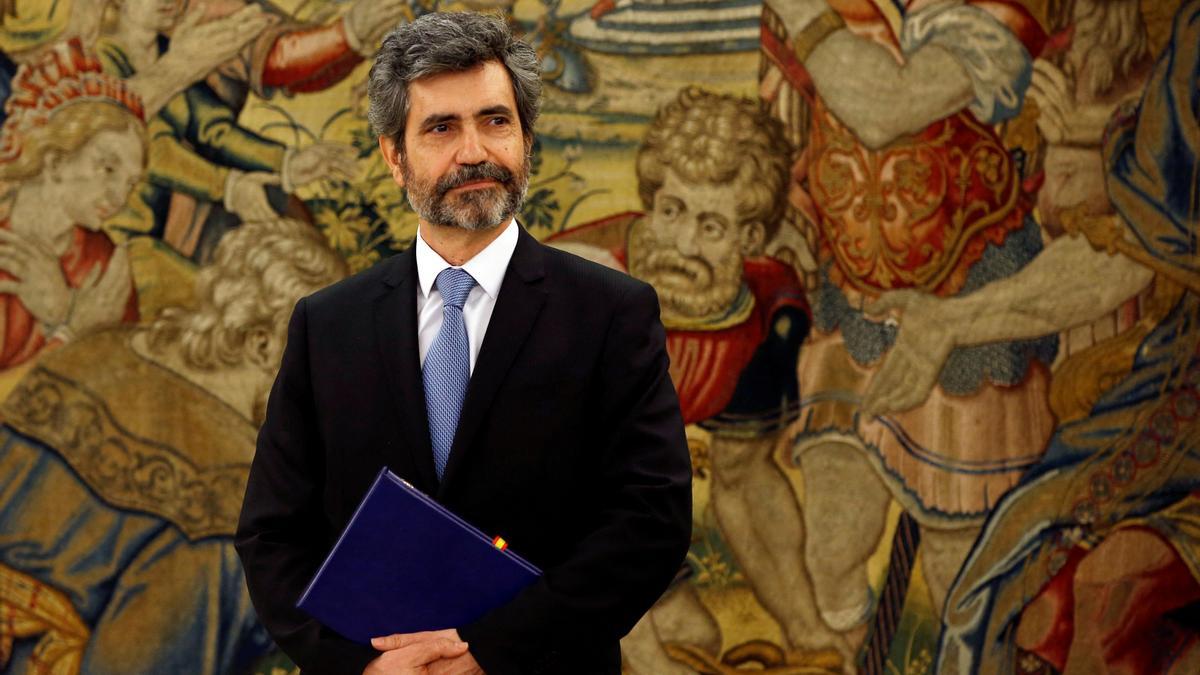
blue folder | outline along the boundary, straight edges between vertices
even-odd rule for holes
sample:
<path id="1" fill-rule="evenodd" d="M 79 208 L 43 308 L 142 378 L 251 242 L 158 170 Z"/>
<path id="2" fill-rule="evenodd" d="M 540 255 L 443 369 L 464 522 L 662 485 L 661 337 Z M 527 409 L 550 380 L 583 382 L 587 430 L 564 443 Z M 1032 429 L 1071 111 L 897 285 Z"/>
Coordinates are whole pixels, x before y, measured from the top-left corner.
<path id="1" fill-rule="evenodd" d="M 458 627 L 478 619 L 492 609 L 505 604 L 540 576 L 540 570 L 514 553 L 497 547 L 493 540 L 385 468 L 380 473 L 330 553 L 296 605 L 329 628 L 355 642 L 368 645 L 371 637 Z"/>

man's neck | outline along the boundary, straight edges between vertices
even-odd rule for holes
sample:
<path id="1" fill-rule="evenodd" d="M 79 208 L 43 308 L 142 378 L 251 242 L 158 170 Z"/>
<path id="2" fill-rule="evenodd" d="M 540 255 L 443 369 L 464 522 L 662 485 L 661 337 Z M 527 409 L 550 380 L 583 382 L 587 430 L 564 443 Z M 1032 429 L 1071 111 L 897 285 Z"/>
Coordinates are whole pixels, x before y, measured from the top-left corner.
<path id="1" fill-rule="evenodd" d="M 460 267 L 489 245 L 505 231 L 510 221 L 506 221 L 497 226 L 484 230 L 470 230 L 449 226 L 432 225 L 422 220 L 420 224 L 420 236 L 428 246 L 452 266 Z"/>

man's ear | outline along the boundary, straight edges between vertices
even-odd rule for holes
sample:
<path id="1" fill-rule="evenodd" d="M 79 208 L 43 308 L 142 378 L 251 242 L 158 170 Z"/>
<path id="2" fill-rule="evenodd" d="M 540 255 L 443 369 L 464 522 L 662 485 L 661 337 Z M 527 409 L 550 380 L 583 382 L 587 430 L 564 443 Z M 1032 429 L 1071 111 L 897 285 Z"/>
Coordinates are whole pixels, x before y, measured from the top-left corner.
<path id="1" fill-rule="evenodd" d="M 740 245 L 741 253 L 745 256 L 755 256 L 761 254 L 765 243 L 765 228 L 761 222 L 753 221 L 742 225 L 740 232 Z"/>
<path id="2" fill-rule="evenodd" d="M 260 325 L 248 330 L 247 336 L 246 355 L 249 361 L 255 365 L 265 369 L 273 368 L 276 364 L 277 348 L 275 336 L 267 327 Z"/>
<path id="3" fill-rule="evenodd" d="M 380 135 L 378 138 L 379 147 L 388 166 L 394 180 L 398 186 L 405 187 L 402 163 L 400 157 L 399 148 L 393 139 L 385 135 Z"/>
<path id="4" fill-rule="evenodd" d="M 62 180 L 62 168 L 64 153 L 51 149 L 44 154 L 42 174 L 52 183 L 60 183 Z"/>

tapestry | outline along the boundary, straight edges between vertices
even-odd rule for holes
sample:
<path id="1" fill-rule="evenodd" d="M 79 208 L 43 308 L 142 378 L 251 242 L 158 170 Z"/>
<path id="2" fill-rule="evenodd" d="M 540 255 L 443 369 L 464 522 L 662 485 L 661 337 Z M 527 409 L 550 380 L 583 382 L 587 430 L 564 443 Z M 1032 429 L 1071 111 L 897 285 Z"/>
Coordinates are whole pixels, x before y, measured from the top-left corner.
<path id="1" fill-rule="evenodd" d="M 1200 0 L 0 0 L 0 673 L 298 673 L 257 620 L 232 542 L 255 442 L 296 301 L 413 245 L 418 218 L 383 161 L 367 118 L 367 70 L 388 30 L 431 11 L 481 11 L 501 15 L 539 54 L 545 93 L 532 150 L 532 181 L 517 221 L 540 241 L 649 282 L 656 290 L 693 465 L 692 545 L 671 586 L 620 643 L 627 675 L 1200 673 Z"/>

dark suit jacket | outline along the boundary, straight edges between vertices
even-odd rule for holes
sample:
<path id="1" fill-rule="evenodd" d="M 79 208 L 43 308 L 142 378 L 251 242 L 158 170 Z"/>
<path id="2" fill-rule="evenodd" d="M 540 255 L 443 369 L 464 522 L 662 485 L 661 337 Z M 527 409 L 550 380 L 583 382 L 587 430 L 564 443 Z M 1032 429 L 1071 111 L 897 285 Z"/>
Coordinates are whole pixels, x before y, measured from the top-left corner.
<path id="1" fill-rule="evenodd" d="M 412 249 L 300 301 L 290 322 L 287 345 L 258 442 L 236 539 L 254 605 L 273 637 L 305 672 L 359 673 L 378 652 L 346 641 L 293 607 L 383 464 L 485 532 L 503 535 L 512 549 L 543 569 L 546 575 L 511 602 L 458 631 L 486 673 L 619 673 L 619 640 L 660 595 L 678 569 L 688 547 L 691 519 L 690 463 L 654 291 L 641 281 L 542 245 L 522 230 L 474 369 L 444 478 L 437 481 L 429 438 L 416 335 L 416 262 Z"/>

